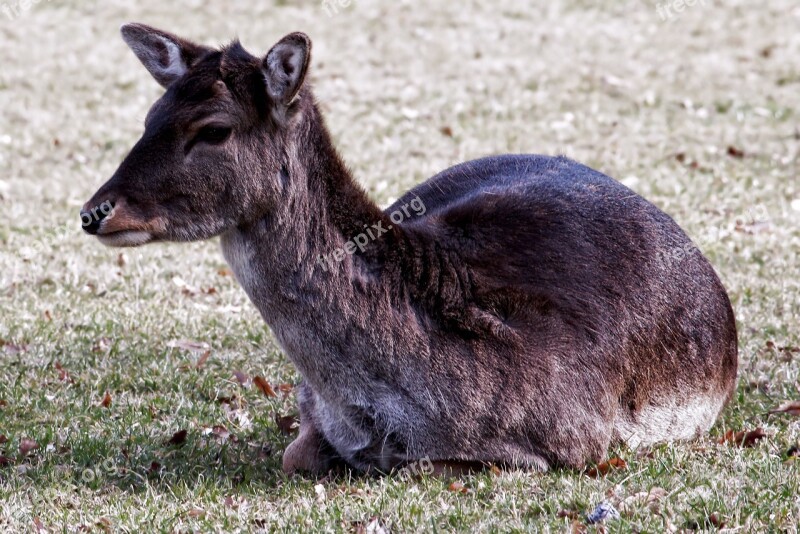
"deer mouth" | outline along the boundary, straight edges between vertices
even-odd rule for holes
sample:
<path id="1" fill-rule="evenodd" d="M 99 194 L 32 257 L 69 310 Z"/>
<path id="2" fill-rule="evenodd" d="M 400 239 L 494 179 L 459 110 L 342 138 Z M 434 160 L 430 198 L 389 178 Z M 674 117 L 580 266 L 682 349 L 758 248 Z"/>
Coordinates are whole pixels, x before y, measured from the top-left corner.
<path id="1" fill-rule="evenodd" d="M 107 233 L 98 233 L 96 236 L 102 244 L 111 247 L 133 247 L 143 245 L 153 240 L 153 236 L 150 232 L 142 230 L 118 230 Z"/>

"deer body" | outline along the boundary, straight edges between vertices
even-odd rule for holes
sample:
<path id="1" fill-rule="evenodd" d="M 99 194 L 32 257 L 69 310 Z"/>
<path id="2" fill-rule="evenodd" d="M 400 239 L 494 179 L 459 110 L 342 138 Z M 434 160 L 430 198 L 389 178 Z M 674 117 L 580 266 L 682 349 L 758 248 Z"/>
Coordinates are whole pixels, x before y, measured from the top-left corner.
<path id="1" fill-rule="evenodd" d="M 663 253 L 692 243 L 672 219 L 618 182 L 568 159 L 526 155 L 493 157 L 457 165 L 422 183 L 383 212 L 364 194 L 339 158 L 305 80 L 311 43 L 301 33 L 287 36 L 261 61 L 234 45 L 218 53 L 140 24 L 123 27 L 124 38 L 168 93 L 151 111 L 145 135 L 110 181 L 85 205 L 84 214 L 105 201 L 114 204 L 113 215 L 86 228 L 109 245 L 138 245 L 148 241 L 204 239 L 219 234 L 224 255 L 248 295 L 304 379 L 298 393 L 301 433 L 284 454 L 284 469 L 322 471 L 338 458 L 360 469 L 386 470 L 415 459 L 494 462 L 545 469 L 551 466 L 579 466 L 602 459 L 610 444 L 624 442 L 634 446 L 693 437 L 709 429 L 734 390 L 737 362 L 736 330 L 730 303 L 714 270 L 698 251 L 672 262 Z M 320 262 L 366 228 L 379 228 L 374 239 L 329 265 Z M 388 214 L 412 201 L 425 208 L 399 225 Z M 158 185 L 151 184 L 153 150 L 163 150 Z"/>

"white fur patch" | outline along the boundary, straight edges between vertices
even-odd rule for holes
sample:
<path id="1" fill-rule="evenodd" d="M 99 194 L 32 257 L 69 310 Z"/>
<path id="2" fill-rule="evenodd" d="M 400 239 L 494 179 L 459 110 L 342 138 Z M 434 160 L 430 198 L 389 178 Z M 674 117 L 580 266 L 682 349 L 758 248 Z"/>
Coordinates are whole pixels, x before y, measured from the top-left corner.
<path id="1" fill-rule="evenodd" d="M 149 232 L 132 230 L 130 231 L 122 231 L 104 235 L 98 234 L 97 237 L 100 242 L 104 245 L 112 247 L 131 247 L 143 245 L 152 240 L 153 236 Z"/>
<path id="2" fill-rule="evenodd" d="M 675 399 L 658 406 L 650 405 L 643 408 L 633 416 L 629 414 L 618 418 L 615 427 L 616 438 L 624 442 L 631 448 L 636 448 L 662 442 L 694 439 L 708 430 L 715 421 L 724 404 L 724 397 L 708 395 L 684 399 Z"/>

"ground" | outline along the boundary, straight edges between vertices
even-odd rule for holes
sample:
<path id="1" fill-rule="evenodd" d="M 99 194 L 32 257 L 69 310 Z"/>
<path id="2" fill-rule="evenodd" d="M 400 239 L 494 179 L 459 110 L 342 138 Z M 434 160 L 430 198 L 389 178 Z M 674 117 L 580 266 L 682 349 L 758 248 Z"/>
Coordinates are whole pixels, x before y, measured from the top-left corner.
<path id="1" fill-rule="evenodd" d="M 796 530 L 800 515 L 800 474 L 788 451 L 800 441 L 800 417 L 767 413 L 784 401 L 800 400 L 800 186 L 798 171 L 800 99 L 800 9 L 793 0 L 664 0 L 610 1 L 558 0 L 531 7 L 520 1 L 364 0 L 231 2 L 7 1 L 0 5 L 0 169 L 0 531 L 253 531 L 582 531 L 588 513 L 605 500 L 622 513 L 604 525 L 613 532 L 724 528 L 739 532 Z M 487 472 L 450 479 L 396 475 L 374 479 L 352 474 L 319 478 L 282 475 L 281 453 L 292 438 L 296 401 L 290 387 L 300 379 L 226 268 L 217 243 L 163 244 L 122 251 L 105 248 L 80 232 L 78 209 L 113 171 L 140 134 L 147 108 L 162 92 L 118 36 L 118 26 L 127 21 L 145 22 L 215 46 L 238 36 L 249 50 L 262 55 L 282 34 L 302 29 L 315 41 L 311 79 L 340 149 L 360 181 L 382 206 L 440 169 L 470 158 L 505 152 L 565 154 L 619 179 L 676 218 L 716 268 L 730 294 L 740 331 L 740 378 L 735 397 L 709 435 L 695 442 L 660 446 L 646 451 L 611 450 L 618 466 L 606 472 Z M 767 435 L 749 447 L 719 442 L 727 432 L 760 429 Z M 266 396 L 251 378 L 261 376 L 277 396 Z"/>

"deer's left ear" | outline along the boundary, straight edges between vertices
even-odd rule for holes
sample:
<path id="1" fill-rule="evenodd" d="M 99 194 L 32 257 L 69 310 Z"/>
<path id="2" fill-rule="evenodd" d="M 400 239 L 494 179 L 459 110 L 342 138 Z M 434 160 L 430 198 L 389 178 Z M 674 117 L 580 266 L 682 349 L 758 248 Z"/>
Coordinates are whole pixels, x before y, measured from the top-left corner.
<path id="1" fill-rule="evenodd" d="M 263 61 L 264 76 L 268 95 L 276 104 L 287 106 L 296 95 L 302 86 L 309 64 L 311 52 L 311 41 L 305 33 L 295 32 L 284 37 L 270 50 Z"/>
<path id="2" fill-rule="evenodd" d="M 159 84 L 167 88 L 176 80 L 185 74 L 193 63 L 200 57 L 211 50 L 166 32 L 138 23 L 124 24 L 120 29 L 123 39 Z"/>

